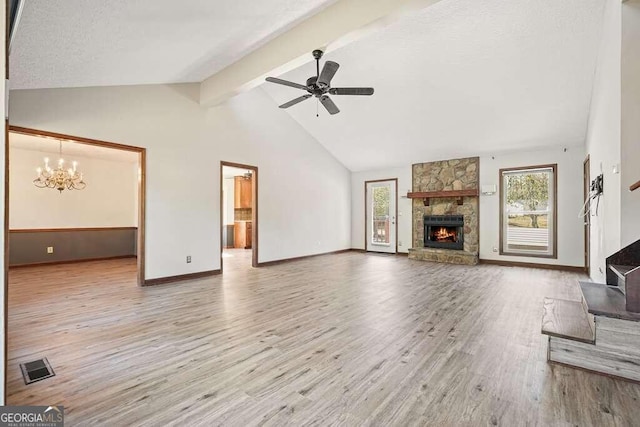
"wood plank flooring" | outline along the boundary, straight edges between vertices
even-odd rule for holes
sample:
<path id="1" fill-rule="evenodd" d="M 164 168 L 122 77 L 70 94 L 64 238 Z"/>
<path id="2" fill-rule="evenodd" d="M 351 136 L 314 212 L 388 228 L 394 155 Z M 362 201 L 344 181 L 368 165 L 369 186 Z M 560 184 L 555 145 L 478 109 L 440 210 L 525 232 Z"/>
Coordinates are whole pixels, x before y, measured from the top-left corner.
<path id="1" fill-rule="evenodd" d="M 546 363 L 547 340 L 540 332 L 544 296 L 579 301 L 578 275 L 564 272 L 488 265 L 460 266 L 415 261 L 399 256 L 349 253 L 319 257 L 257 269 L 226 266 L 222 276 L 145 288 L 135 286 L 135 260 L 119 260 L 10 270 L 8 403 L 13 404 L 64 404 L 67 425 L 186 425 L 190 426 L 309 425 L 379 425 L 632 426 L 640 420 L 640 385 Z M 25 387 L 18 363 L 47 356 L 57 376 Z"/>

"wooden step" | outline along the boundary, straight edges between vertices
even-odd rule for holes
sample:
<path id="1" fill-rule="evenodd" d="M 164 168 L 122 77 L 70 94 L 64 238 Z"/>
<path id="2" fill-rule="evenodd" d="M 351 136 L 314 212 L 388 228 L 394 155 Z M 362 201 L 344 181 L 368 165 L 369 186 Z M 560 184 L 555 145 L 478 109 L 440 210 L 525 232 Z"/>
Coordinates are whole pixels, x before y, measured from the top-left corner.
<path id="1" fill-rule="evenodd" d="M 580 286 L 589 314 L 635 321 L 640 321 L 640 313 L 627 311 L 626 297 L 617 286 L 610 286 L 603 284 L 579 281 Z"/>
<path id="2" fill-rule="evenodd" d="M 591 345 L 579 342 L 571 341 L 554 337 L 549 337 L 549 345 L 548 360 L 554 362 L 576 367 L 603 374 L 610 376 L 618 377 L 635 381 L 640 381 L 640 357 L 636 354 L 616 351 L 597 345 Z"/>
<path id="3" fill-rule="evenodd" d="M 625 277 L 627 273 L 635 268 L 634 266 L 622 265 L 617 265 L 611 264 L 607 266 L 615 275 L 615 283 L 612 283 L 612 285 L 618 286 L 622 292 L 626 294 L 626 282 Z"/>
<path id="4" fill-rule="evenodd" d="M 624 278 L 629 271 L 633 270 L 637 267 L 635 266 L 615 265 L 611 264 L 613 265 L 609 265 L 609 268 L 619 277 L 624 279 Z"/>
<path id="5" fill-rule="evenodd" d="M 542 334 L 590 344 L 595 344 L 595 326 L 593 316 L 586 312 L 585 307 L 581 301 L 572 301 L 560 299 L 545 298 L 544 303 L 544 309 L 542 323 Z"/>

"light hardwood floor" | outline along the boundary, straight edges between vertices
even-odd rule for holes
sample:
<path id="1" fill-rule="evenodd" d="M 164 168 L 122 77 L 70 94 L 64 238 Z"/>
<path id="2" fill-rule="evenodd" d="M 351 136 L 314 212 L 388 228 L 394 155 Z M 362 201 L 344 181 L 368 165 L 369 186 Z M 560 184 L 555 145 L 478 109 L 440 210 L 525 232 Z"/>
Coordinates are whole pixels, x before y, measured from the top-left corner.
<path id="1" fill-rule="evenodd" d="M 540 332 L 544 296 L 578 300 L 577 274 L 554 271 L 484 265 L 469 267 L 411 261 L 405 257 L 350 253 L 320 257 L 258 269 L 228 267 L 223 276 L 146 288 L 135 286 L 135 260 L 123 260 L 19 269 L 10 271 L 8 400 L 10 404 L 63 404 L 69 425 L 229 425 L 432 425 L 437 426 L 484 425 L 628 426 L 640 423 L 640 385 L 546 363 L 547 340 Z M 57 376 L 25 387 L 18 363 L 47 356 Z"/>

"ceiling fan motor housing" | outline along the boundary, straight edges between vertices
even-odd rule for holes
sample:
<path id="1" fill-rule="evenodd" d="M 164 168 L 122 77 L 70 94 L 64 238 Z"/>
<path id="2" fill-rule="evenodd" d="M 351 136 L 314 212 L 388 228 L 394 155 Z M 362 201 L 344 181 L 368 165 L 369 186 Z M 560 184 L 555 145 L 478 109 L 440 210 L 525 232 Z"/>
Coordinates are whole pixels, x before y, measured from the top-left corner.
<path id="1" fill-rule="evenodd" d="M 326 93 L 329 89 L 329 86 L 319 85 L 317 82 L 318 76 L 313 76 L 308 78 L 306 82 L 307 90 L 309 93 L 317 97 L 319 97 Z"/>

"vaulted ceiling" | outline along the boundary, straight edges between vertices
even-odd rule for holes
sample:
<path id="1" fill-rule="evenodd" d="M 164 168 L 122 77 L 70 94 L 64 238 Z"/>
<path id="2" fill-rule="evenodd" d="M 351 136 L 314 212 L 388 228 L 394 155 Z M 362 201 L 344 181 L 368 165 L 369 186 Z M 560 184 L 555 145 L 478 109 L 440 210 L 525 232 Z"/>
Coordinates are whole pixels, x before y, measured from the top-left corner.
<path id="1" fill-rule="evenodd" d="M 348 168 L 355 171 L 405 165 L 420 161 L 511 150 L 584 144 L 593 79 L 600 40 L 604 0 L 443 0 L 396 19 L 389 20 L 366 34 L 336 48 L 330 44 L 324 59 L 342 64 L 332 86 L 373 86 L 377 90 L 372 97 L 332 97 L 342 112 L 331 117 L 319 105 L 320 117 L 316 117 L 315 98 L 280 112 L 291 116 Z M 337 4 L 335 0 L 235 0 L 141 1 L 54 0 L 27 3 L 11 55 L 11 89 L 200 82 L 261 47 L 320 11 Z M 262 87 L 274 101 L 273 108 L 302 94 L 299 90 L 265 83 Z M 309 51 L 308 62 L 277 77 L 302 83 L 316 71 Z"/>
<path id="2" fill-rule="evenodd" d="M 11 55 L 11 89 L 19 89 L 199 82 L 237 60 L 336 0 L 135 0 L 27 0 Z"/>
<path id="3" fill-rule="evenodd" d="M 319 105 L 320 118 L 316 117 L 317 104 L 314 98 L 282 111 L 289 114 L 350 169 L 355 171 L 406 165 L 422 161 L 511 150 L 580 145 L 584 144 L 599 41 L 604 2 L 600 0 L 444 0 L 353 43 L 326 54 L 324 59 L 338 62 L 340 66 L 331 86 L 373 86 L 376 93 L 372 97 L 331 96 L 342 112 L 332 117 Z M 300 95 L 299 90 L 266 82 L 263 86 L 278 105 Z M 314 66 L 310 63 L 278 77 L 301 83 L 316 72 Z"/>

